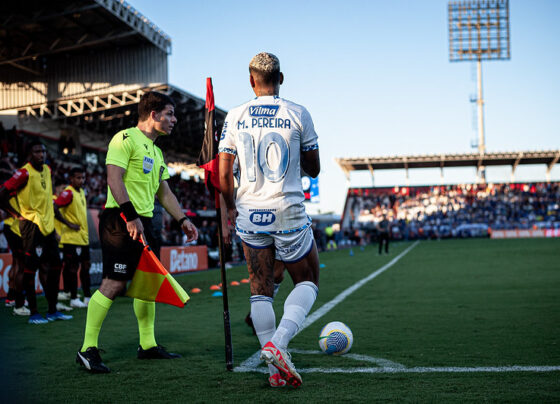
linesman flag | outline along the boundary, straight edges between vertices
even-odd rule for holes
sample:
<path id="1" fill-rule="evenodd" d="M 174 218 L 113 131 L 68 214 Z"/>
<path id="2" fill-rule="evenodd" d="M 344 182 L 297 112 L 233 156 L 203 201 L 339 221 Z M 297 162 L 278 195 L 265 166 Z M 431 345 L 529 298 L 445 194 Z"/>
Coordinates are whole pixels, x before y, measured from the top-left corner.
<path id="1" fill-rule="evenodd" d="M 142 237 L 141 242 L 145 245 L 138 265 L 131 282 L 127 290 L 126 295 L 130 297 L 152 302 L 164 303 L 182 308 L 190 298 L 188 294 L 166 269 Z"/>
<path id="2" fill-rule="evenodd" d="M 197 163 L 197 165 L 205 170 L 205 184 L 212 195 L 216 190 L 216 198 L 219 191 L 218 150 L 218 145 L 219 141 L 216 129 L 214 96 L 212 83 L 212 79 L 209 77 L 206 82 L 207 91 L 205 109 L 205 130 L 202 147 Z"/>

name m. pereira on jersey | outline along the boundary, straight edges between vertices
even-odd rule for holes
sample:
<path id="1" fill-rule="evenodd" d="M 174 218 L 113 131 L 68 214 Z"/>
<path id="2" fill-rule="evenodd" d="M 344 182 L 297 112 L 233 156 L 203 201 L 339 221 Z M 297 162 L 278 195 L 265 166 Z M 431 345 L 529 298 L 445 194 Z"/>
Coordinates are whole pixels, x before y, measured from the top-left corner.
<path id="1" fill-rule="evenodd" d="M 239 121 L 237 124 L 237 129 L 262 128 L 269 128 L 288 129 L 292 129 L 292 124 L 290 119 L 276 118 L 260 117 L 258 118 L 251 118 L 250 126 L 247 125 L 245 120 Z M 222 138 L 226 136 L 223 133 Z"/>

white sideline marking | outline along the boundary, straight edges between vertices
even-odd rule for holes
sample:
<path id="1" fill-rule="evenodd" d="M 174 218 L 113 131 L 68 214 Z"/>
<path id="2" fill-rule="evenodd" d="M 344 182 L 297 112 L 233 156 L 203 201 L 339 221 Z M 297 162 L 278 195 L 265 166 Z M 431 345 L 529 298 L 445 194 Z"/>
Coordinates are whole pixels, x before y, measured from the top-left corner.
<path id="1" fill-rule="evenodd" d="M 403 365 L 383 358 L 378 358 L 369 356 L 349 353 L 343 355 L 344 358 L 352 359 L 358 361 L 366 362 L 370 362 L 376 364 L 381 368 L 402 369 L 407 368 Z M 291 353 L 306 354 L 316 354 L 325 355 L 325 353 L 321 351 L 317 350 L 316 351 L 308 350 L 291 349 L 290 351 Z"/>
<path id="2" fill-rule="evenodd" d="M 298 373 L 481 373 L 488 372 L 492 373 L 515 372 L 543 372 L 560 371 L 560 366 L 505 366 L 501 367 L 424 367 L 402 368 L 365 368 L 361 367 L 347 368 L 314 368 L 298 369 Z M 268 369 L 264 369 L 264 373 L 268 373 Z M 260 369 L 256 370 L 254 371 L 260 371 Z"/>
<path id="3" fill-rule="evenodd" d="M 351 359 L 363 362 L 370 362 L 379 366 L 377 367 L 356 367 L 334 368 L 306 368 L 298 369 L 298 373 L 341 373 L 345 374 L 358 373 L 371 373 L 386 374 L 409 373 L 495 373 L 518 372 L 543 372 L 560 371 L 560 366 L 522 366 L 472 367 L 416 367 L 408 368 L 401 364 L 393 362 L 383 358 L 377 358 L 364 355 L 352 354 L 345 354 L 340 358 Z M 233 370 L 237 372 L 255 372 L 267 374 L 269 371 L 267 367 L 259 366 L 258 358 L 253 368 L 247 367 L 243 368 L 239 367 Z M 301 354 L 319 354 L 324 355 L 323 351 L 318 351 L 293 349 L 291 352 Z"/>
<path id="4" fill-rule="evenodd" d="M 306 318 L 305 322 L 296 334 L 302 331 L 327 313 L 333 308 L 347 297 L 366 283 L 379 275 L 388 269 L 396 263 L 419 243 L 419 240 L 414 243 L 389 262 L 369 275 L 348 288 L 342 292 L 333 299 L 322 306 Z M 256 369 L 261 362 L 259 358 L 260 351 L 258 351 L 243 362 L 238 367 L 234 368 L 234 371 L 239 372 L 259 371 Z"/>

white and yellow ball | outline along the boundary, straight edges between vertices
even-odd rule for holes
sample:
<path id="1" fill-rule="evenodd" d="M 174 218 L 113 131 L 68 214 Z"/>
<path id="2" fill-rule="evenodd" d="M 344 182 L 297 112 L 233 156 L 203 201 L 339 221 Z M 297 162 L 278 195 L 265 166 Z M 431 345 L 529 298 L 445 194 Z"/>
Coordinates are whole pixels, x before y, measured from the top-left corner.
<path id="1" fill-rule="evenodd" d="M 349 327 L 345 324 L 338 321 L 333 321 L 324 326 L 319 335 L 319 345 L 322 351 L 330 355 L 341 355 L 346 353 L 351 349 L 353 342 L 353 334 Z"/>

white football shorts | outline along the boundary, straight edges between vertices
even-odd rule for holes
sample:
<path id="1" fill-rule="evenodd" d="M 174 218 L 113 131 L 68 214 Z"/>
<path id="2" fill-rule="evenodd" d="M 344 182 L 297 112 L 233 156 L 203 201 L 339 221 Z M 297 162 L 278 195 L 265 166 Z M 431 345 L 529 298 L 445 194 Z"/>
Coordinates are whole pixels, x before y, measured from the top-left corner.
<path id="1" fill-rule="evenodd" d="M 313 246 L 314 241 L 312 228 L 309 226 L 304 229 L 289 233 L 281 234 L 264 234 L 260 233 L 254 234 L 237 233 L 245 244 L 254 249 L 261 249 L 269 247 L 274 244 L 276 251 L 276 255 L 275 259 L 280 260 L 286 263 L 294 263 L 299 261 L 309 254 Z"/>

